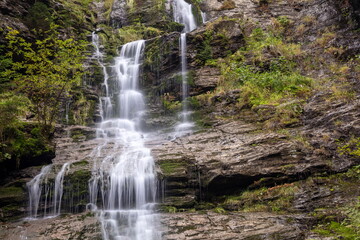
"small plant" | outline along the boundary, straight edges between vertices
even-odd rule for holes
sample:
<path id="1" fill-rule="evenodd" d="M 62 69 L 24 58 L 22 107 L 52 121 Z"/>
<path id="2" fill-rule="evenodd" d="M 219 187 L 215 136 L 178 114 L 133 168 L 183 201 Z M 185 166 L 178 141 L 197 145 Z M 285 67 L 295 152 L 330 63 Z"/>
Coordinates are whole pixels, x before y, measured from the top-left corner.
<path id="1" fill-rule="evenodd" d="M 165 206 L 164 211 L 165 209 L 165 212 L 171 213 L 175 213 L 179 210 L 175 207 L 171 206 Z"/>
<path id="2" fill-rule="evenodd" d="M 336 34 L 332 32 L 326 32 L 324 33 L 323 33 L 321 37 L 316 39 L 316 41 L 315 41 L 317 45 L 323 48 L 324 48 L 330 43 L 331 43 L 332 40 L 336 38 Z"/>
<path id="3" fill-rule="evenodd" d="M 310 24 L 314 24 L 316 20 L 315 16 L 311 15 L 306 15 L 308 16 L 303 17 L 301 21 L 305 24 L 310 25 Z"/>
<path id="4" fill-rule="evenodd" d="M 232 0 L 225 0 L 222 5 L 220 9 L 223 10 L 230 10 L 235 8 L 236 6 L 235 2 Z"/>
<path id="5" fill-rule="evenodd" d="M 217 207 L 212 210 L 216 213 L 223 214 L 227 213 L 225 212 L 227 211 L 222 208 L 222 207 Z"/>
<path id="6" fill-rule="evenodd" d="M 356 157 L 360 157 L 360 138 L 357 138 L 353 136 L 351 139 L 344 144 L 339 146 L 338 149 L 338 150 L 340 153 L 340 155 L 348 155 Z"/>

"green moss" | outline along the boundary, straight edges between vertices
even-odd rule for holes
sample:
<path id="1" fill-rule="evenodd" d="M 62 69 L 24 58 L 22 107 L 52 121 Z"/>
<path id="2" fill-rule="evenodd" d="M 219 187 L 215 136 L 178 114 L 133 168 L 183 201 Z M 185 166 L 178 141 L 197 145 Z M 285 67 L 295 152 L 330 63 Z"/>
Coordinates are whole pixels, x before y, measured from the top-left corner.
<path id="1" fill-rule="evenodd" d="M 348 240 L 353 240 L 360 239 L 358 233 L 360 232 L 357 232 L 353 229 L 352 228 L 340 223 L 336 222 L 330 222 L 330 223 L 323 225 L 318 225 L 316 229 L 312 230 L 322 236 L 331 237 L 341 237 L 341 239 Z"/>
<path id="2" fill-rule="evenodd" d="M 89 165 L 89 162 L 85 160 L 81 160 L 83 161 L 80 161 L 72 163 L 73 166 L 85 166 Z"/>
<path id="3" fill-rule="evenodd" d="M 23 197 L 24 193 L 24 190 L 20 187 L 3 187 L 5 188 L 0 188 L 0 199 L 3 198 L 22 197 Z"/>
<path id="4" fill-rule="evenodd" d="M 349 155 L 355 157 L 360 157 L 360 137 L 357 138 L 353 136 L 346 142 L 339 142 L 338 152 L 342 155 Z"/>
<path id="5" fill-rule="evenodd" d="M 159 165 L 161 169 L 163 174 L 166 176 L 172 175 L 173 174 L 180 170 L 184 170 L 182 169 L 186 168 L 186 163 L 182 161 L 172 160 L 166 160 L 168 161 L 163 161 L 159 162 Z"/>
<path id="6" fill-rule="evenodd" d="M 281 213 L 291 211 L 292 201 L 293 201 L 295 192 L 298 191 L 298 186 L 291 184 L 285 184 L 270 188 L 261 188 L 261 189 L 245 191 L 239 195 L 231 196 L 227 196 L 225 200 L 222 205 L 223 208 L 232 210 L 237 209 L 246 212 L 265 211 Z"/>
<path id="7" fill-rule="evenodd" d="M 198 203 L 196 206 L 195 204 L 195 209 L 198 210 L 208 210 L 213 209 L 215 208 L 215 204 L 214 203 L 206 202 L 202 202 Z"/>
<path id="8" fill-rule="evenodd" d="M 226 210 L 221 207 L 217 207 L 212 210 L 216 213 L 223 214 L 227 213 L 226 212 Z"/>
<path id="9" fill-rule="evenodd" d="M 1 153 L 0 156 L 4 156 L 7 158 L 0 158 L 0 164 L 5 164 L 6 168 L 10 168 L 12 169 L 25 167 L 31 165 L 35 165 L 44 162 L 49 162 L 54 155 L 54 151 L 53 147 L 49 144 L 48 140 L 43 137 L 41 128 L 37 124 L 21 122 L 18 126 L 5 129 L 4 133 L 6 141 L 2 144 L 0 144 L 0 149 Z M 0 171 L 4 171 L 4 174 L 7 174 L 6 170 L 3 166 Z"/>
<path id="10" fill-rule="evenodd" d="M 163 106 L 166 112 L 170 112 L 172 113 L 177 112 L 181 109 L 182 105 L 183 104 L 179 101 L 172 101 L 166 100 L 164 97 L 162 101 L 163 105 Z"/>

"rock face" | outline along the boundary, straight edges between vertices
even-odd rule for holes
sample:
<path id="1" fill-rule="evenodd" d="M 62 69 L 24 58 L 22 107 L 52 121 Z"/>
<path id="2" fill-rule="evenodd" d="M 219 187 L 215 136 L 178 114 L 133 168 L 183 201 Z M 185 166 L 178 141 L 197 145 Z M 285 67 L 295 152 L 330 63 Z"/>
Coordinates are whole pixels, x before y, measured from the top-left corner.
<path id="1" fill-rule="evenodd" d="M 312 159 L 307 156 L 308 151 L 302 143 L 290 140 L 287 136 L 281 134 L 261 132 L 256 126 L 238 121 L 220 123 L 212 129 L 175 140 L 152 149 L 153 153 L 163 171 L 167 186 L 165 193 L 170 198 L 169 203 L 174 202 L 174 195 L 184 199 L 184 204 L 189 205 L 195 199 L 208 199 L 213 195 L 222 195 L 236 192 L 242 189 L 273 185 L 305 177 L 318 169 L 337 171 L 337 166 L 333 167 L 327 161 L 319 159 Z"/>
<path id="2" fill-rule="evenodd" d="M 339 143 L 360 136 L 359 89 L 358 79 L 354 73 L 352 80 L 356 96 L 349 102 L 329 100 L 328 92 L 317 92 L 305 104 L 298 123 L 286 127 L 285 131 L 274 131 L 263 128 L 263 123 L 276 113 L 278 106 L 262 105 L 252 108 L 238 105 L 241 90 L 237 89 L 215 93 L 206 103 L 202 102 L 197 113 L 209 128 L 204 128 L 190 135 L 171 140 L 161 136 L 152 142 L 148 143 L 157 162 L 158 174 L 163 189 L 159 209 L 163 215 L 164 239 L 304 239 L 308 238 L 323 239 L 309 232 L 313 225 L 328 218 L 343 217 L 337 210 L 333 216 L 330 210 L 349 203 L 359 195 L 358 180 L 355 176 L 337 175 L 360 163 L 358 157 L 339 154 Z M 271 26 L 275 18 L 284 17 L 294 25 L 289 31 L 293 41 L 313 42 L 321 31 L 335 25 L 344 29 L 332 30 L 338 35 L 331 41 L 348 47 L 339 56 L 339 60 L 359 53 L 360 45 L 358 33 L 352 30 L 359 26 L 359 3 L 354 0 L 346 1 L 347 5 L 342 9 L 342 1 L 328 0 L 293 1 L 217 0 L 204 0 L 201 6 L 208 16 L 208 22 L 187 35 L 190 95 L 199 96 L 215 89 L 222 80 L 221 72 L 214 59 L 226 57 L 245 45 L 245 37 L 249 30 L 244 22 L 253 26 L 258 21 L 260 27 Z M 117 27 L 129 25 L 137 21 L 167 33 L 146 41 L 142 85 L 149 101 L 147 116 L 143 125 L 148 129 L 162 129 L 175 123 L 176 112 L 164 108 L 165 104 L 178 102 L 181 98 L 179 79 L 180 64 L 178 40 L 182 26 L 171 22 L 169 3 L 160 6 L 151 1 L 136 1 L 138 10 L 132 13 L 126 1 L 115 0 L 110 23 Z M 95 156 L 99 142 L 94 128 L 81 126 L 67 126 L 58 129 L 56 139 L 56 157 L 52 162 L 58 171 L 64 163 L 71 161 L 72 165 L 64 180 L 66 193 L 76 188 L 79 194 L 72 199 L 65 194 L 64 201 L 75 201 L 75 206 L 65 210 L 69 212 L 83 212 L 88 198 L 88 185 L 94 160 L 103 156 Z M 26 223 L 1 225 L 0 239 L 18 239 L 24 236 L 30 239 L 101 239 L 100 229 L 95 217 L 86 213 Z M 26 215 L 26 191 L 25 184 L 39 172 L 40 168 L 33 167 L 20 172 L 7 185 L 0 187 L 0 220 L 7 220 Z M 27 3 L 21 3 L 18 8 L 6 1 L 0 4 L 0 13 L 11 12 L 4 19 L 10 22 L 9 17 L 26 14 Z M 100 89 L 95 86 L 93 90 L 81 89 L 87 101 L 97 102 Z M 91 113 L 85 116 L 83 123 L 91 124 L 97 121 L 91 117 L 98 114 L 93 103 Z M 286 197 L 276 194 L 272 195 L 272 190 L 280 188 L 288 189 Z M 98 68 L 92 70 L 97 76 L 90 85 L 98 85 L 101 75 Z M 278 206 L 269 204 L 279 200 L 286 212 Z M 305 29 L 301 35 L 297 28 L 303 24 Z M 19 28 L 24 27 L 21 22 L 12 21 Z M 108 149 L 103 149 L 102 154 L 111 150 L 112 145 L 108 144 Z M 255 212 L 249 213 L 245 212 L 246 207 Z M 321 69 L 314 72 L 322 77 Z M 321 218 L 313 214 L 322 213 Z M 55 172 L 50 176 L 53 182 Z M 246 194 L 254 196 L 245 199 Z M 349 13 L 343 15 L 344 8 Z M 155 15 L 159 9 L 161 14 Z M 77 106 L 80 110 L 85 106 Z"/>
<path id="3" fill-rule="evenodd" d="M 194 213 L 186 213 L 168 214 L 163 216 L 163 222 L 168 228 L 164 235 L 164 239 L 168 240 L 197 239 L 212 239 L 216 240 L 245 239 L 289 239 L 297 240 L 304 239 L 303 229 L 301 229 L 299 222 L 304 220 L 305 216 L 301 215 L 293 216 L 282 216 L 265 213 L 238 213 L 220 214 L 212 212 L 208 212 L 204 214 Z"/>
<path id="4" fill-rule="evenodd" d="M 124 0 L 115 0 L 112 7 L 111 16 L 111 22 L 115 27 L 119 28 L 126 25 L 127 23 L 127 9 L 128 11 L 127 2 Z"/>
<path id="5" fill-rule="evenodd" d="M 34 221 L 28 222 L 15 223 L 4 224 L 0 226 L 0 239 L 19 240 L 25 239 L 40 240 L 46 240 L 57 239 L 61 240 L 72 239 L 89 239 L 98 240 L 102 239 L 101 234 L 100 225 L 96 218 L 89 213 L 84 213 L 80 214 L 75 214 L 61 218 L 54 218 L 42 219 Z"/>
<path id="6" fill-rule="evenodd" d="M 20 30 L 28 35 L 29 34 L 29 30 L 27 27 L 19 17 L 25 17 L 28 12 L 28 10 L 34 1 L 15 1 L 5 0 L 0 2 L 0 17 L 2 20 L 0 24 L 1 29 L 6 29 L 6 27 L 11 27 L 11 28 Z"/>
<path id="7" fill-rule="evenodd" d="M 198 95 L 214 89 L 218 84 L 220 80 L 220 73 L 219 69 L 212 67 L 203 67 L 196 71 L 196 75 L 194 81 L 194 87 L 192 87 L 192 91 L 189 95 Z"/>

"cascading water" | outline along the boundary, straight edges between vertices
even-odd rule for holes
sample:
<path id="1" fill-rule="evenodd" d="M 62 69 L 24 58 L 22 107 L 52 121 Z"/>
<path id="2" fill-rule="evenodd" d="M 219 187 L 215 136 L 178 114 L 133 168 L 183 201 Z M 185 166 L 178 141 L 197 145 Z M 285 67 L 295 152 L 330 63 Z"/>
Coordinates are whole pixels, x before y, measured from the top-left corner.
<path id="1" fill-rule="evenodd" d="M 27 185 L 29 196 L 29 218 L 37 218 L 38 216 L 38 212 L 39 206 L 41 202 L 41 199 L 43 187 L 43 182 L 46 181 L 46 178 L 48 174 L 51 170 L 52 165 L 48 165 L 48 166 L 43 167 L 40 173 L 34 177 L 31 181 L 27 183 Z"/>
<path id="2" fill-rule="evenodd" d="M 195 18 L 192 12 L 192 5 L 187 3 L 183 0 L 174 0 L 173 5 L 173 9 L 174 21 L 184 25 L 183 33 L 182 31 L 179 42 L 180 47 L 181 51 L 181 65 L 182 87 L 182 106 L 181 119 L 181 123 L 175 127 L 175 137 L 178 137 L 190 132 L 194 124 L 190 122 L 188 116 L 192 113 L 188 111 L 187 101 L 188 93 L 187 69 L 186 52 L 187 54 L 186 34 L 194 30 L 197 26 Z"/>
<path id="3" fill-rule="evenodd" d="M 65 163 L 57 174 L 55 180 L 55 184 L 50 183 L 48 177 L 53 167 L 52 165 L 48 165 L 42 168 L 41 172 L 30 181 L 27 185 L 29 196 L 29 219 L 34 219 L 40 217 L 54 217 L 59 215 L 61 211 L 61 207 L 63 194 L 63 187 L 64 177 L 66 173 L 70 167 L 70 163 Z M 51 198 L 52 192 L 53 194 L 53 198 Z M 40 207 L 42 211 L 39 211 Z M 52 211 L 48 210 L 52 208 Z"/>
<path id="4" fill-rule="evenodd" d="M 120 56 L 115 59 L 115 64 L 110 68 L 112 73 L 115 77 L 108 77 L 105 70 L 104 88 L 105 96 L 101 98 L 101 112 L 103 121 L 99 124 L 98 133 L 98 138 L 104 141 L 96 148 L 93 155 L 97 160 L 94 165 L 92 178 L 89 183 L 91 207 L 99 213 L 104 240 L 121 239 L 157 240 L 161 238 L 161 233 L 156 230 L 157 216 L 154 211 L 156 192 L 156 178 L 154 162 L 149 149 L 144 146 L 143 135 L 140 130 L 141 120 L 145 107 L 143 96 L 138 89 L 140 66 L 145 44 L 145 40 L 139 40 L 124 45 L 121 50 Z"/>
<path id="5" fill-rule="evenodd" d="M 61 206 L 61 202 L 63 194 L 63 184 L 65 173 L 69 170 L 70 166 L 70 163 L 65 163 L 62 167 L 60 171 L 57 175 L 55 179 L 54 195 L 53 200 L 53 215 L 56 216 L 60 214 Z"/>

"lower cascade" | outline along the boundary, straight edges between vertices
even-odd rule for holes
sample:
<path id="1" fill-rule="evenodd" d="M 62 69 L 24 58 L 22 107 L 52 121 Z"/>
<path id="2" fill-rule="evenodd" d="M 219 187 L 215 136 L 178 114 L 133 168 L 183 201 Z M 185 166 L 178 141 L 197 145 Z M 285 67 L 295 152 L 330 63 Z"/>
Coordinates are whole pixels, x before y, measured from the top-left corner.
<path id="1" fill-rule="evenodd" d="M 64 177 L 66 173 L 70 168 L 71 164 L 70 162 L 63 164 L 60 170 L 56 175 L 54 183 L 49 181 L 48 177 L 54 167 L 51 165 L 44 166 L 39 174 L 34 177 L 27 185 L 29 196 L 29 219 L 35 219 L 39 217 L 55 217 L 60 215 L 62 203 L 64 183 Z M 67 204 L 69 209 L 73 207 L 69 204 Z"/>
<path id="2" fill-rule="evenodd" d="M 97 132 L 98 139 L 103 139 L 102 143 L 92 152 L 95 160 L 92 177 L 89 184 L 90 192 L 90 207 L 99 215 L 104 240 L 121 239 L 139 239 L 155 240 L 161 238 L 161 232 L 156 230 L 157 216 L 154 212 L 157 188 L 154 162 L 149 149 L 144 146 L 144 135 L 140 130 L 140 124 L 144 109 L 144 102 L 142 93 L 138 89 L 140 66 L 145 44 L 144 39 L 124 44 L 121 50 L 120 56 L 115 59 L 115 63 L 111 68 L 110 76 L 115 76 L 109 80 L 106 78 L 103 84 L 106 95 L 100 99 L 101 112 L 103 121 L 99 125 Z"/>

